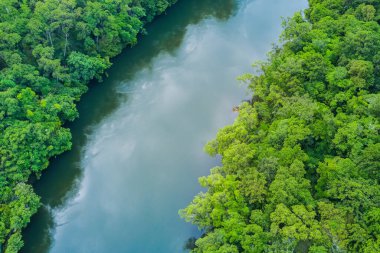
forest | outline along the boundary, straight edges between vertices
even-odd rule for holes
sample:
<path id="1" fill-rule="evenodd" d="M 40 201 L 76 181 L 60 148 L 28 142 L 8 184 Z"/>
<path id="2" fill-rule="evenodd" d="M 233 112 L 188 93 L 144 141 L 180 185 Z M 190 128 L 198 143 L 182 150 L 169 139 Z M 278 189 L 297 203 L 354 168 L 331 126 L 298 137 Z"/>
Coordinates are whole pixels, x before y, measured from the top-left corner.
<path id="1" fill-rule="evenodd" d="M 48 0 L 41 1 L 26 0 L 0 0 L 0 19 L 0 252 L 11 253 L 19 252 L 23 245 L 21 232 L 40 205 L 40 199 L 34 192 L 29 180 L 32 175 L 38 178 L 49 163 L 49 158 L 56 156 L 71 148 L 71 131 L 65 127 L 65 122 L 72 121 L 79 116 L 75 107 L 81 95 L 86 92 L 89 81 L 95 79 L 100 81 L 111 64 L 110 58 L 116 56 L 127 46 L 132 46 L 137 43 L 137 35 L 144 32 L 143 26 L 164 11 L 177 0 Z"/>
<path id="2" fill-rule="evenodd" d="M 210 175 L 199 179 L 200 184 L 208 190 L 201 193 L 179 214 L 186 220 L 198 226 L 203 235 L 191 246 L 194 253 L 283 252 L 308 252 L 313 253 L 336 252 L 356 252 L 375 253 L 380 252 L 380 123 L 380 0 L 310 0 L 308 9 L 284 20 L 284 28 L 279 46 L 274 46 L 267 61 L 255 64 L 255 73 L 242 75 L 239 79 L 247 84 L 252 94 L 251 101 L 242 103 L 239 107 L 239 114 L 234 123 L 220 130 L 215 139 L 209 142 L 204 149 L 211 155 L 222 157 L 222 165 L 212 169 Z"/>
<path id="3" fill-rule="evenodd" d="M 212 169 L 210 175 L 198 180 L 206 190 L 195 197 L 190 204 L 179 212 L 185 220 L 198 226 L 203 235 L 190 246 L 193 253 L 284 252 L 337 253 L 349 252 L 380 253 L 380 123 L 380 0 L 309 0 L 309 8 L 284 21 L 284 30 L 279 42 L 268 55 L 268 60 L 255 64 L 253 73 L 243 75 L 238 79 L 247 85 L 252 95 L 250 101 L 242 103 L 238 108 L 238 116 L 233 124 L 220 130 L 215 139 L 206 144 L 205 150 L 212 156 L 220 156 L 223 164 Z M 139 34 L 145 32 L 144 25 L 165 11 L 175 0 L 0 0 L 0 33 L 0 252 L 15 253 L 22 248 L 23 242 L 21 233 L 41 205 L 39 196 L 34 193 L 30 178 L 38 178 L 49 165 L 49 159 L 69 150 L 71 146 L 71 132 L 64 124 L 79 117 L 76 104 L 87 90 L 90 80 L 101 81 L 111 64 L 110 59 L 119 54 L 125 47 L 135 45 Z"/>

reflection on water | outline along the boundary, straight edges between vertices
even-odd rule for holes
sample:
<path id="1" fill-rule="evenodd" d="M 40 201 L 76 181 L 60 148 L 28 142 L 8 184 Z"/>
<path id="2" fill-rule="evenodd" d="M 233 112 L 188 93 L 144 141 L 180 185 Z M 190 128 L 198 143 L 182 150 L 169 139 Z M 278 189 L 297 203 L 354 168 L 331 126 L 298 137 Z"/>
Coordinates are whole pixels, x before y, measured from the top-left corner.
<path id="1" fill-rule="evenodd" d="M 53 219 L 52 210 L 63 206 L 76 194 L 83 172 L 80 166 L 80 159 L 81 151 L 93 126 L 114 110 L 120 102 L 128 99 L 128 95 L 122 95 L 116 90 L 120 82 L 132 79 L 136 72 L 149 66 L 150 62 L 159 54 L 163 52 L 173 53 L 180 45 L 186 32 L 186 27 L 191 24 L 195 24 L 208 17 L 215 17 L 219 19 L 228 19 L 238 4 L 235 0 L 180 0 L 177 4 L 168 10 L 164 16 L 159 17 L 151 24 L 146 27 L 147 34 L 139 39 L 139 43 L 133 49 L 127 49 L 119 56 L 113 60 L 114 65 L 108 72 L 108 77 L 100 84 L 92 84 L 88 93 L 83 96 L 78 106 L 80 118 L 69 124 L 73 138 L 73 146 L 72 150 L 63 154 L 52 160 L 50 166 L 43 174 L 40 180 L 34 184 L 35 190 L 42 198 L 43 205 L 32 219 L 31 223 L 24 232 L 25 245 L 22 252 L 36 252 L 40 253 L 47 252 L 51 245 L 52 241 L 50 230 L 56 226 Z"/>
<path id="2" fill-rule="evenodd" d="M 160 17 L 147 28 L 148 34 L 141 39 L 139 44 L 116 58 L 107 78 L 103 84 L 92 86 L 79 105 L 80 118 L 70 125 L 73 135 L 73 150 L 58 157 L 35 185 L 36 191 L 42 198 L 44 205 L 24 233 L 27 242 L 23 252 L 130 252 L 134 253 L 163 252 L 180 252 L 184 245 L 191 247 L 193 240 L 186 241 L 189 237 L 198 235 L 196 228 L 180 220 L 176 212 L 185 206 L 199 190 L 197 178 L 208 173 L 209 168 L 218 162 L 204 155 L 201 147 L 214 136 L 218 128 L 231 122 L 234 117 L 231 108 L 244 97 L 244 91 L 236 86 L 235 77 L 245 71 L 249 71 L 249 64 L 255 60 L 263 58 L 280 31 L 280 16 L 287 16 L 306 5 L 306 1 L 290 2 L 286 0 L 181 0 L 164 16 Z"/>

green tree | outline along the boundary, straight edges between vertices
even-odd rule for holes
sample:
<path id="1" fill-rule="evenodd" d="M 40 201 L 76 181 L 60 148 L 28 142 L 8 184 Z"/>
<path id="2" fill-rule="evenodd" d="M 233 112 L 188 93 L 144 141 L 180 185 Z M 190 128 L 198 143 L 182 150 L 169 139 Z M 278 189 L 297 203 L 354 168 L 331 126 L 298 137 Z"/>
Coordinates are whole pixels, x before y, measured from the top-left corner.
<path id="1" fill-rule="evenodd" d="M 304 13 L 296 13 L 292 18 L 285 20 L 281 47 L 277 46 L 271 51 L 267 62 L 256 64 L 259 75 L 245 74 L 239 79 L 247 83 L 253 95 L 250 103 L 243 103 L 239 108 L 239 115 L 233 124 L 220 130 L 215 138 L 206 145 L 206 151 L 211 155 L 222 155 L 222 166 L 212 171 L 211 176 L 201 179 L 202 185 L 208 190 L 195 197 L 193 202 L 179 213 L 187 220 L 197 225 L 205 232 L 196 242 L 194 252 L 307 252 L 315 253 L 336 252 L 380 252 L 379 210 L 380 206 L 379 164 L 380 144 L 379 131 L 380 105 L 379 101 L 380 59 L 379 53 L 380 29 L 379 21 L 380 2 L 376 0 L 361 1 L 337 0 L 309 0 L 310 7 Z"/>

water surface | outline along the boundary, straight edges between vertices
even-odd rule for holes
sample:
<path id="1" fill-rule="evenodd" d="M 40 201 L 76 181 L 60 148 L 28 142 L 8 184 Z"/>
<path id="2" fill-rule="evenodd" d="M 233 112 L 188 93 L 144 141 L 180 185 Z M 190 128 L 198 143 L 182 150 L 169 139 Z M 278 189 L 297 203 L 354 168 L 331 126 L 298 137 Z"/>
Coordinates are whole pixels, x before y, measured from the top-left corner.
<path id="1" fill-rule="evenodd" d="M 203 145 L 214 136 L 219 128 L 231 123 L 235 116 L 231 109 L 246 97 L 245 88 L 238 85 L 235 77 L 250 70 L 250 63 L 263 58 L 281 32 L 281 16 L 289 16 L 296 11 L 306 7 L 306 1 L 270 0 L 182 0 L 177 4 L 147 27 L 148 35 L 141 38 L 139 44 L 116 58 L 107 78 L 100 84 L 94 84 L 79 104 L 80 118 L 70 125 L 73 133 L 73 150 L 56 158 L 35 186 L 37 193 L 42 196 L 43 206 L 24 233 L 26 244 L 22 252 L 82 253 L 87 252 L 173 253 L 182 251 L 187 238 L 201 234 L 195 227 L 182 221 L 176 213 L 190 202 L 193 196 L 201 190 L 197 182 L 197 177 L 208 174 L 210 168 L 218 164 L 217 160 L 203 153 Z"/>

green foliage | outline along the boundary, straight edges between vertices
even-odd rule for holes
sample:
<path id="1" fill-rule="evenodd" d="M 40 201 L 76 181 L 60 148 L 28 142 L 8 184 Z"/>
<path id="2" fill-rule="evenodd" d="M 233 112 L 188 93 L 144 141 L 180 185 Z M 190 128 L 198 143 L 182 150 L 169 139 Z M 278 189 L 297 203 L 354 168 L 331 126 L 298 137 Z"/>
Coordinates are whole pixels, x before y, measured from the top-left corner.
<path id="1" fill-rule="evenodd" d="M 310 8 L 285 21 L 281 48 L 276 47 L 269 55 L 269 62 L 258 64 L 260 76 L 247 74 L 239 78 L 248 84 L 253 94 L 251 103 L 243 103 L 239 108 L 239 114 L 233 125 L 220 130 L 216 138 L 207 144 L 205 149 L 211 155 L 221 155 L 223 166 L 212 170 L 211 175 L 200 179 L 201 185 L 208 188 L 207 192 L 198 194 L 189 206 L 179 212 L 182 217 L 203 229 L 204 233 L 196 242 L 194 252 L 200 253 L 223 252 L 302 252 L 320 253 L 331 252 L 362 252 L 371 253 L 380 252 L 380 187 L 379 183 L 380 159 L 379 115 L 380 109 L 379 95 L 380 81 L 380 27 L 379 23 L 380 1 L 374 0 L 363 1 L 343 0 L 309 0 Z"/>
<path id="2" fill-rule="evenodd" d="M 120 53 L 124 47 L 134 45 L 137 41 L 137 36 L 144 24 L 165 11 L 171 5 L 177 0 L 111 0 L 107 1 L 89 0 L 84 1 L 68 0 L 21 1 L 11 0 L 1 0 L 0 5 L 1 14 L 0 19 L 0 252 L 15 253 L 23 246 L 21 231 L 39 207 L 39 199 L 34 193 L 31 186 L 26 184 L 31 174 L 40 175 L 41 171 L 47 167 L 49 159 L 71 148 L 71 135 L 69 129 L 63 127 L 64 122 L 74 120 L 78 115 L 75 104 L 86 90 L 88 82 L 93 79 L 100 80 L 106 69 L 110 67 L 110 58 Z"/>

